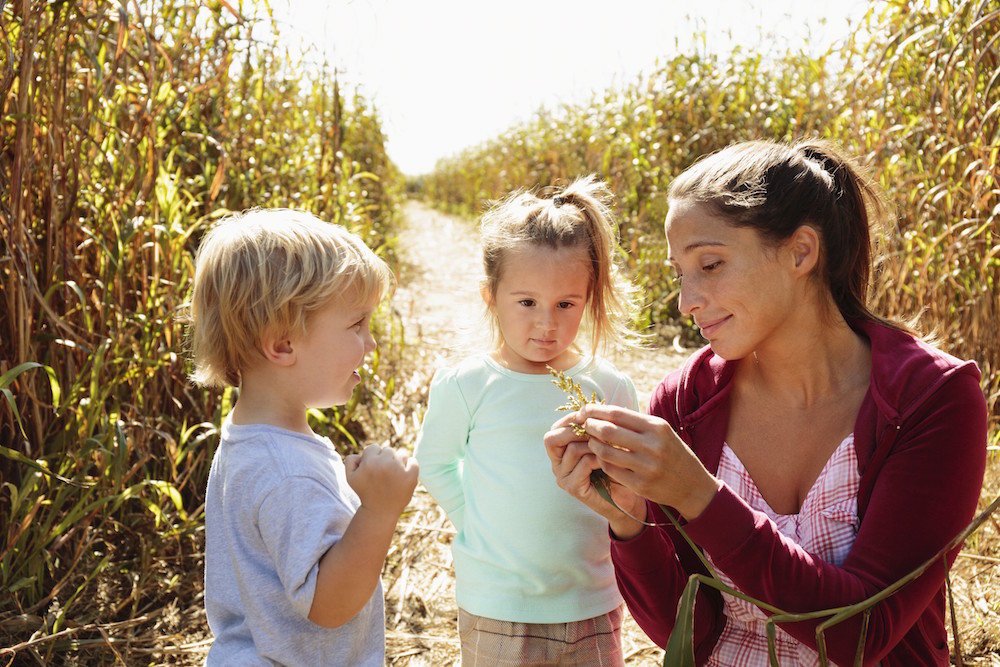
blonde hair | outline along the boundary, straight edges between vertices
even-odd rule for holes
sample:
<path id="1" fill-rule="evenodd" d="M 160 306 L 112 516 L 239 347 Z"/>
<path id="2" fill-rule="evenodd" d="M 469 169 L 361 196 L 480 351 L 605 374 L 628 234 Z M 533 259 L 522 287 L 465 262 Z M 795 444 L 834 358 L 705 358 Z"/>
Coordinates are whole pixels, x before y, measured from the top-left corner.
<path id="1" fill-rule="evenodd" d="M 611 192 L 605 183 L 590 175 L 579 179 L 550 198 L 542 198 L 531 192 L 517 191 L 492 206 L 482 217 L 481 224 L 485 285 L 491 298 L 495 299 L 507 252 L 523 244 L 556 249 L 581 247 L 587 249 L 590 259 L 590 285 L 585 322 L 591 333 L 590 350 L 593 354 L 608 348 L 634 345 L 638 337 L 632 328 L 638 309 L 635 300 L 635 288 L 624 276 L 618 261 L 618 226 L 610 208 Z M 494 345 L 501 342 L 495 312 L 490 308 L 488 313 Z"/>
<path id="2" fill-rule="evenodd" d="M 307 212 L 285 209 L 254 209 L 225 218 L 207 233 L 197 252 L 193 292 L 189 308 L 189 333 L 195 367 L 192 380 L 208 387 L 239 386 L 241 370 L 260 357 L 262 337 L 269 336 L 297 336 L 305 333 L 307 316 L 336 297 L 352 300 L 345 307 L 378 302 L 395 281 L 390 268 L 352 233 L 337 224 L 326 223 Z"/>

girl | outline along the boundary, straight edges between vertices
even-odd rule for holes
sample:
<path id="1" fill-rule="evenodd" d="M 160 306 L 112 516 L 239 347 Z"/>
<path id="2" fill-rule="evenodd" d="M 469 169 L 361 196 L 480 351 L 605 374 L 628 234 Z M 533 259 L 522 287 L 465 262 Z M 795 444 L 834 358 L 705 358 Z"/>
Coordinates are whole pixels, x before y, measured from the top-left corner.
<path id="1" fill-rule="evenodd" d="M 678 308 L 693 319 L 709 343 L 655 389 L 647 416 L 616 407 L 589 406 L 557 423 L 545 439 L 560 485 L 609 519 L 614 537 L 612 553 L 621 590 L 635 619 L 652 639 L 664 646 L 673 630 L 680 595 L 691 574 L 705 571 L 694 551 L 668 522 L 658 504 L 673 507 L 687 522 L 683 530 L 712 562 L 720 578 L 754 598 L 795 614 L 855 604 L 880 592 L 944 548 L 972 519 L 979 497 L 986 459 L 986 408 L 975 364 L 947 355 L 870 310 L 867 296 L 872 266 L 868 217 L 886 212 L 883 195 L 855 163 L 828 144 L 813 141 L 792 145 L 764 142 L 739 143 L 698 162 L 671 183 L 666 229 L 670 260 L 682 280 Z M 921 576 L 873 608 L 865 629 L 861 613 L 824 631 L 828 656 L 835 664 L 854 664 L 860 636 L 864 638 L 863 665 L 948 665 L 949 659 L 944 619 L 946 570 L 958 552 L 957 546 Z M 764 612 L 749 602 L 701 586 L 693 618 L 697 662 L 719 667 L 769 664 Z M 817 664 L 817 619 L 779 626 L 776 657 L 782 666 Z M 589 474 L 598 465 L 615 481 L 616 502 L 628 515 L 600 499 L 590 488 Z M 592 438 L 582 443 L 571 423 L 581 421 Z M 630 516 L 659 525 L 645 527 Z"/>
<path id="2" fill-rule="evenodd" d="M 582 321 L 589 327 L 589 352 L 631 340 L 632 290 L 616 266 L 616 225 L 605 202 L 610 195 L 606 186 L 590 177 L 578 180 L 552 199 L 517 192 L 486 213 L 481 224 L 485 275 L 481 290 L 493 333 L 492 350 L 437 373 L 432 381 L 428 407 L 415 451 L 424 485 L 446 512 L 458 531 L 453 544 L 463 665 L 540 664 L 623 665 L 620 630 L 623 612 L 610 558 L 607 522 L 596 512 L 581 505 L 555 485 L 542 439 L 567 398 L 552 382 L 547 367 L 562 371 L 608 404 L 636 409 L 637 398 L 632 382 L 609 363 L 581 351 L 576 344 Z"/>

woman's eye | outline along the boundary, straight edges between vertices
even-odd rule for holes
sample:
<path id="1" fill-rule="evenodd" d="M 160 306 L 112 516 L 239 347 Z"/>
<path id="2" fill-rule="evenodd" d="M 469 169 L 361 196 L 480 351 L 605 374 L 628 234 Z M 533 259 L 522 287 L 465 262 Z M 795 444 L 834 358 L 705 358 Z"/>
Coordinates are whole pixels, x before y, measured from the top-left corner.
<path id="1" fill-rule="evenodd" d="M 713 262 L 707 265 L 703 266 L 703 270 L 709 272 L 716 270 L 717 268 L 721 266 L 722 262 L 721 260 L 719 261 Z"/>

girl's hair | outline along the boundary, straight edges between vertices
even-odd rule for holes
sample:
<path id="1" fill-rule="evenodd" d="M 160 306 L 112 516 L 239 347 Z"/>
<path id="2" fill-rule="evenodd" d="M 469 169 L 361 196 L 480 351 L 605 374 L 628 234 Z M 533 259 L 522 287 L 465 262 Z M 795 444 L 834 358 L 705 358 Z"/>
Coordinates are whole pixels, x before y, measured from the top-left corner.
<path id="1" fill-rule="evenodd" d="M 671 182 L 668 195 L 670 201 L 687 201 L 708 206 L 735 226 L 754 228 L 768 242 L 777 243 L 788 238 L 804 223 L 815 227 L 822 238 L 818 274 L 844 319 L 877 321 L 899 329 L 909 330 L 904 325 L 881 318 L 869 309 L 868 299 L 873 263 L 869 230 L 872 220 L 887 229 L 893 220 L 884 192 L 861 166 L 830 143 L 822 140 L 809 140 L 790 145 L 769 141 L 750 141 L 735 144 L 699 160 Z"/>
<path id="2" fill-rule="evenodd" d="M 254 209 L 227 217 L 208 232 L 197 251 L 194 286 L 189 309 L 189 333 L 195 365 L 193 381 L 211 387 L 239 386 L 240 372 L 260 357 L 262 337 L 269 335 L 294 337 L 305 334 L 308 315 L 337 297 L 344 300 L 345 309 L 375 303 L 394 285 L 391 269 L 356 236 L 341 226 L 321 221 L 310 213 L 285 209 Z"/>
<path id="3" fill-rule="evenodd" d="M 609 205 L 611 194 L 606 184 L 590 175 L 579 179 L 550 198 L 541 198 L 532 192 L 518 191 L 492 206 L 482 217 L 481 229 L 486 290 L 494 298 L 504 270 L 504 261 L 508 251 L 524 244 L 553 249 L 583 247 L 590 256 L 590 287 L 585 321 L 591 332 L 591 352 L 603 351 L 610 347 L 634 345 L 637 336 L 632 327 L 637 311 L 634 286 L 624 276 L 618 260 L 618 227 Z M 490 321 L 494 342 L 499 342 L 499 330 L 493 310 L 489 309 Z"/>

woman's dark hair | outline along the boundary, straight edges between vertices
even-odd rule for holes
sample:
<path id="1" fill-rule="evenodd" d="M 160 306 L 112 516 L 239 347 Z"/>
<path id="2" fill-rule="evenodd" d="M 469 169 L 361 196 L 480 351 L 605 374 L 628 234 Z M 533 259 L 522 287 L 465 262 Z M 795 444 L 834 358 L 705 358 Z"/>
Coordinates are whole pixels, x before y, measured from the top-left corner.
<path id="1" fill-rule="evenodd" d="M 751 141 L 738 143 L 700 159 L 672 182 L 669 191 L 670 201 L 687 201 L 709 206 L 735 226 L 754 228 L 767 242 L 777 243 L 787 239 L 803 224 L 811 225 L 819 232 L 821 243 L 818 276 L 828 288 L 843 318 L 878 321 L 904 330 L 909 328 L 874 314 L 868 306 L 873 261 L 869 229 L 872 222 L 888 227 L 893 220 L 884 192 L 861 166 L 830 143 L 822 140 L 810 140 L 791 145 L 768 141 Z"/>

